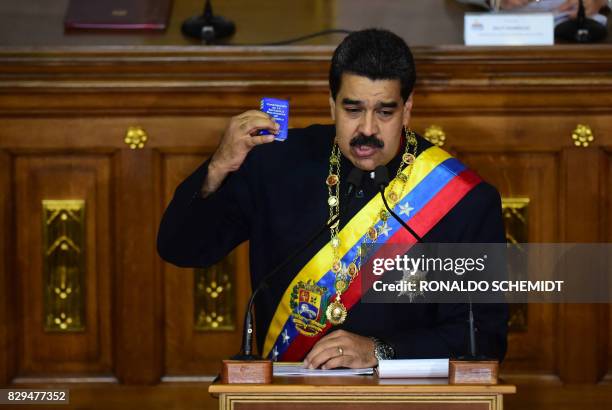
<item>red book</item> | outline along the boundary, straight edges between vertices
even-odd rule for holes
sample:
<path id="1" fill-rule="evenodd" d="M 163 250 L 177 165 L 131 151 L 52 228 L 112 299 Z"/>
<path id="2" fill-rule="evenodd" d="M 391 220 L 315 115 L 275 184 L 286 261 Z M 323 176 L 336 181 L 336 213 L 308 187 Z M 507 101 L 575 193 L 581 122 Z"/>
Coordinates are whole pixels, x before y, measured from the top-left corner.
<path id="1" fill-rule="evenodd" d="M 166 30 L 173 0 L 70 0 L 64 21 L 65 29 L 70 30 L 78 29 L 129 30 Z"/>

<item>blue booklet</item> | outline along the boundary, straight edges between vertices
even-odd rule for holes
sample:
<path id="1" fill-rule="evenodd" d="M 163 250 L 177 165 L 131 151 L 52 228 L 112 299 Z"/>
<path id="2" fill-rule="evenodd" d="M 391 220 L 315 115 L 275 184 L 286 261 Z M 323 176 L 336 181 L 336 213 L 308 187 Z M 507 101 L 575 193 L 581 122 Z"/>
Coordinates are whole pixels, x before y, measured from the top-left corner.
<path id="1" fill-rule="evenodd" d="M 262 98 L 260 105 L 260 110 L 268 114 L 280 125 L 280 129 L 278 135 L 274 136 L 276 141 L 283 141 L 287 140 L 289 116 L 289 102 L 290 101 L 272 98 Z M 271 133 L 267 130 L 262 130 L 258 135 L 268 135 Z"/>

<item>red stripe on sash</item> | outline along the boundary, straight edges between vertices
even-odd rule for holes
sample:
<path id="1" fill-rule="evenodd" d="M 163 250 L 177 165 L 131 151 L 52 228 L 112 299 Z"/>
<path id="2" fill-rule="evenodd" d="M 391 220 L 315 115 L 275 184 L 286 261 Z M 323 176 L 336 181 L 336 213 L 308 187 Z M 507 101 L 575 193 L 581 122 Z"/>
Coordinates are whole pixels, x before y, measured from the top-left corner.
<path id="1" fill-rule="evenodd" d="M 410 220 L 409 225 L 419 236 L 423 237 L 463 198 L 482 180 L 475 172 L 466 169 L 448 183 L 418 212 Z M 332 327 L 329 321 L 325 327 L 318 335 L 311 337 L 298 334 L 282 356 L 282 361 L 301 361 L 319 339 L 323 337 Z M 348 310 L 361 299 L 362 289 L 362 275 L 358 275 L 340 299 Z M 405 229 L 401 228 L 385 242 L 389 244 L 406 244 L 406 252 L 417 240 Z M 384 257 L 384 246 L 381 250 L 371 257 Z M 397 248 L 393 248 L 393 252 L 397 253 Z M 366 285 L 371 286 L 372 282 Z"/>

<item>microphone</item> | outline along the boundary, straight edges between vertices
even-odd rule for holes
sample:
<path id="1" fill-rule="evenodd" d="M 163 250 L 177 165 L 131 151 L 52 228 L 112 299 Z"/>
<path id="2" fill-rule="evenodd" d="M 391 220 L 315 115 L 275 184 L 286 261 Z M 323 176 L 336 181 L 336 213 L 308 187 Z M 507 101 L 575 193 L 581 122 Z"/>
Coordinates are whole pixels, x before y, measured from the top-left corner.
<path id="1" fill-rule="evenodd" d="M 474 315 L 472 299 L 468 295 L 468 303 L 467 301 L 468 309 L 469 349 L 469 354 L 460 356 L 454 360 L 461 361 L 468 361 L 472 362 L 492 360 L 484 355 L 478 353 L 477 349 L 476 338 L 476 329 Z"/>
<path id="2" fill-rule="evenodd" d="M 210 0 L 206 0 L 204 11 L 202 15 L 190 17 L 182 23 L 181 30 L 184 35 L 202 40 L 207 44 L 210 44 L 219 39 L 231 36 L 235 33 L 236 29 L 235 25 L 232 21 L 228 20 L 221 16 L 216 16 L 213 14 L 211 2 Z"/>
<path id="3" fill-rule="evenodd" d="M 384 191 L 390 180 L 387 167 L 383 165 L 379 165 L 374 171 L 374 181 L 375 185 L 379 187 L 379 191 L 382 198 L 384 204 L 389 213 L 401 224 L 403 228 L 407 230 L 418 242 L 422 242 L 422 238 L 412 229 L 390 208 L 384 195 Z"/>
<path id="4" fill-rule="evenodd" d="M 487 360 L 489 359 L 485 356 L 477 354 L 476 335 L 476 330 L 474 316 L 473 308 L 473 304 L 471 298 L 468 294 L 468 315 L 469 337 L 469 355 L 460 356 L 455 360 L 464 361 L 478 361 Z"/>
<path id="5" fill-rule="evenodd" d="M 256 295 L 268 286 L 268 281 L 289 265 L 296 257 L 313 244 L 324 231 L 328 229 L 338 221 L 340 213 L 342 214 L 347 210 L 353 196 L 354 191 L 361 186 L 364 172 L 360 169 L 355 167 L 350 172 L 347 178 L 348 187 L 344 203 L 340 210 L 339 215 L 326 222 L 309 240 L 290 255 L 262 279 L 250 297 L 244 319 L 242 344 L 240 353 L 231 357 L 232 360 L 243 360 L 247 361 L 262 360 L 261 356 L 253 355 L 253 334 L 254 330 L 252 309 Z"/>
<path id="6" fill-rule="evenodd" d="M 555 36 L 567 41 L 581 43 L 591 43 L 600 41 L 607 36 L 607 30 L 605 26 L 590 18 L 586 17 L 583 0 L 579 0 L 579 7 L 576 19 L 566 21 L 558 25 L 555 29 Z"/>
<path id="7" fill-rule="evenodd" d="M 473 360 L 477 359 L 476 358 L 476 350 L 475 329 L 473 307 L 472 303 L 470 298 L 469 305 L 469 331 L 470 353 L 470 358 Z"/>

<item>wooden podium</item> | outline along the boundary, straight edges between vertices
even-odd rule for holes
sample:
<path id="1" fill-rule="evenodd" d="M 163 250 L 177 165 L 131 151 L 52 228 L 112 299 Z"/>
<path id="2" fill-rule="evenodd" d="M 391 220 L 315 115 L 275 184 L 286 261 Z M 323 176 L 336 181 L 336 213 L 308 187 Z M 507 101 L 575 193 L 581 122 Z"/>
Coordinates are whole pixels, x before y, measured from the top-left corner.
<path id="1" fill-rule="evenodd" d="M 503 406 L 503 395 L 516 393 L 516 388 L 512 385 L 449 385 L 447 379 L 380 379 L 375 376 L 357 376 L 353 377 L 274 377 L 273 384 L 212 384 L 209 389 L 210 394 L 219 397 L 219 410 L 282 410 L 286 409 L 297 410 L 339 410 L 350 409 L 385 410 L 389 409 L 398 410 L 501 410 Z"/>

